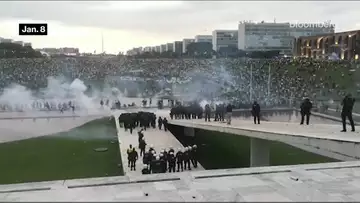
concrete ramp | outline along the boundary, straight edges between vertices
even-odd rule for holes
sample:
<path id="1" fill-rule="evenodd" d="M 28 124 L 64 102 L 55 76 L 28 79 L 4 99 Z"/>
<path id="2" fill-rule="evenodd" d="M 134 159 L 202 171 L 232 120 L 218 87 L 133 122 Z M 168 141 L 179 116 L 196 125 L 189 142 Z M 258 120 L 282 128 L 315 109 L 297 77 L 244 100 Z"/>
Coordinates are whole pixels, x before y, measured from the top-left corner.
<path id="1" fill-rule="evenodd" d="M 322 124 L 312 124 L 308 126 L 301 126 L 297 123 L 277 122 L 262 122 L 261 125 L 255 125 L 254 122 L 235 119 L 233 120 L 231 125 L 227 125 L 223 123 L 213 122 L 204 122 L 204 120 L 199 120 L 170 120 L 169 123 L 174 125 L 183 126 L 186 128 L 197 128 L 206 130 L 215 131 L 250 137 L 251 139 L 251 150 L 252 157 L 268 157 L 266 140 L 277 141 L 290 144 L 294 144 L 297 146 L 302 146 L 320 149 L 328 154 L 327 156 L 337 159 L 344 160 L 360 160 L 360 141 L 359 132 L 350 132 L 344 133 L 339 131 L 341 130 L 341 125 Z M 263 164 L 267 164 L 265 160 Z"/>
<path id="2" fill-rule="evenodd" d="M 136 163 L 136 171 L 130 171 L 127 160 L 127 150 L 130 144 L 137 149 L 138 153 L 140 153 L 138 146 L 138 136 L 137 132 L 141 129 L 140 128 L 134 129 L 131 135 L 128 129 L 126 132 L 124 128 L 120 128 L 120 126 L 117 118 L 119 117 L 121 113 L 130 112 L 136 112 L 141 111 L 154 112 L 158 118 L 159 116 L 164 117 L 168 114 L 168 110 L 149 109 L 145 110 L 141 109 L 130 109 L 126 111 L 122 110 L 113 111 L 113 115 L 116 119 L 115 118 L 115 123 L 117 130 L 118 134 L 119 146 L 122 159 L 123 167 L 125 175 L 133 177 L 141 176 L 141 170 L 143 165 L 142 161 L 142 157 L 139 157 L 139 159 Z M 147 145 L 146 151 L 150 145 L 154 146 L 156 152 L 159 153 L 161 149 L 168 149 L 169 147 L 173 147 L 176 153 L 180 147 L 181 149 L 184 147 L 169 131 L 165 132 L 164 130 L 160 130 L 157 128 L 150 128 L 143 132 Z M 198 162 L 198 166 L 195 170 L 192 166 L 192 170 L 198 171 L 199 170 L 205 170 Z"/>

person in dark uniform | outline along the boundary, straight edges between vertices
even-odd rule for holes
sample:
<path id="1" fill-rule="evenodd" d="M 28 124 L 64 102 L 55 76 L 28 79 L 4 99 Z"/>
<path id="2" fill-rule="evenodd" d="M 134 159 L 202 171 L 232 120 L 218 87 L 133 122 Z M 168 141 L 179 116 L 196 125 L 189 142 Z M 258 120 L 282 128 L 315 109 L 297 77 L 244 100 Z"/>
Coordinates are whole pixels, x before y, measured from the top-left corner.
<path id="1" fill-rule="evenodd" d="M 229 103 L 226 107 L 226 123 L 229 125 L 231 125 L 232 116 L 232 112 L 233 108 L 231 104 Z"/>
<path id="2" fill-rule="evenodd" d="M 254 103 L 253 103 L 251 112 L 254 118 L 254 124 L 256 124 L 256 120 L 259 125 L 260 123 L 260 105 L 256 102 L 258 101 L 254 101 Z"/>
<path id="3" fill-rule="evenodd" d="M 145 163 L 142 170 L 142 174 L 150 174 L 151 172 L 149 169 L 148 165 L 146 164 Z"/>
<path id="4" fill-rule="evenodd" d="M 174 152 L 170 151 L 172 152 L 169 152 L 168 159 L 169 170 L 170 174 L 171 172 L 175 172 L 176 164 L 176 156 L 175 158 Z"/>
<path id="5" fill-rule="evenodd" d="M 149 152 L 145 152 L 143 156 L 143 164 L 145 164 L 149 166 L 150 164 L 150 162 L 152 158 L 152 153 L 148 151 Z"/>
<path id="6" fill-rule="evenodd" d="M 184 168 L 183 167 L 183 151 L 179 148 L 177 153 L 176 154 L 177 170 L 178 173 L 180 170 L 180 168 L 182 172 Z"/>
<path id="7" fill-rule="evenodd" d="M 159 130 L 161 130 L 163 122 L 162 118 L 160 116 L 158 119 L 158 124 Z"/>
<path id="8" fill-rule="evenodd" d="M 168 129 L 168 122 L 166 118 L 164 118 L 163 121 L 164 129 L 166 133 Z"/>
<path id="9" fill-rule="evenodd" d="M 175 151 L 172 146 L 170 147 L 169 148 L 168 152 L 171 153 L 171 152 L 175 154 Z"/>
<path id="10" fill-rule="evenodd" d="M 136 150 L 135 149 L 134 147 L 132 151 L 130 154 L 130 169 L 136 171 L 136 162 L 138 158 L 138 154 Z"/>
<path id="11" fill-rule="evenodd" d="M 150 152 L 154 151 L 155 153 L 154 146 L 151 144 L 149 148 L 149 152 Z"/>
<path id="12" fill-rule="evenodd" d="M 133 152 L 133 148 L 131 144 L 130 144 L 128 149 L 127 149 L 128 163 L 128 167 L 130 167 L 131 161 L 130 162 L 131 154 L 132 150 Z"/>
<path id="13" fill-rule="evenodd" d="M 312 103 L 311 103 L 309 98 L 307 98 L 301 103 L 300 110 L 301 116 L 301 120 L 300 125 L 303 125 L 304 123 L 304 119 L 306 115 L 306 124 L 309 125 L 310 115 L 311 115 Z"/>
<path id="14" fill-rule="evenodd" d="M 206 104 L 205 107 L 205 122 L 208 122 L 206 121 L 210 122 L 211 109 L 209 104 Z"/>
<path id="15" fill-rule="evenodd" d="M 354 122 L 352 116 L 352 112 L 355 101 L 351 94 L 347 94 L 341 103 L 343 107 L 342 108 L 341 116 L 342 120 L 343 130 L 340 132 L 346 132 L 346 118 L 348 118 L 352 129 L 351 131 L 353 132 L 355 131 L 355 127 Z"/>
<path id="16" fill-rule="evenodd" d="M 141 141 L 144 137 L 143 130 L 144 129 L 141 129 L 138 133 L 138 140 L 139 146 Z"/>
<path id="17" fill-rule="evenodd" d="M 159 153 L 161 154 L 158 156 L 160 156 L 161 168 L 161 173 L 165 173 L 167 170 L 167 161 L 163 153 Z"/>
<path id="18" fill-rule="evenodd" d="M 156 156 L 154 160 L 152 160 L 151 165 L 151 173 L 161 173 L 162 169 L 162 163 L 159 156 Z"/>
<path id="19" fill-rule="evenodd" d="M 191 162 L 194 168 L 197 168 L 198 161 L 197 160 L 197 145 L 193 145 L 192 149 L 191 150 L 190 156 Z"/>
<path id="20" fill-rule="evenodd" d="M 145 139 L 143 138 L 142 138 L 139 143 L 140 155 L 141 156 L 143 156 L 145 153 L 145 149 L 147 144 L 146 143 Z"/>
<path id="21" fill-rule="evenodd" d="M 190 152 L 191 148 L 190 147 L 186 147 L 183 155 L 184 164 L 184 168 L 188 170 L 191 170 L 190 165 Z"/>

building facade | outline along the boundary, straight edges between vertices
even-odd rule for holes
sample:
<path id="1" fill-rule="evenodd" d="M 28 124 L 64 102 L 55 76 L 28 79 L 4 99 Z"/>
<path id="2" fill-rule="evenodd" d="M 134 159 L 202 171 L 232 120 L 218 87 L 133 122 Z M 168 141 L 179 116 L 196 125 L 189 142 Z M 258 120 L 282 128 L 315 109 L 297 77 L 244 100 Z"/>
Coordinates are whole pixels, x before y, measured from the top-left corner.
<path id="1" fill-rule="evenodd" d="M 30 43 L 26 42 L 25 44 L 24 42 L 24 46 L 28 47 L 32 47 L 32 43 Z"/>
<path id="2" fill-rule="evenodd" d="M 196 43 L 199 42 L 207 42 L 212 43 L 212 35 L 196 35 L 195 37 L 195 41 Z"/>
<path id="3" fill-rule="evenodd" d="M 182 52 L 185 53 L 187 52 L 187 47 L 190 43 L 194 43 L 195 41 L 195 39 L 183 39 L 182 44 Z"/>
<path id="4" fill-rule="evenodd" d="M 161 46 L 160 44 L 160 53 L 166 52 L 166 44 L 162 44 Z"/>
<path id="5" fill-rule="evenodd" d="M 0 43 L 11 43 L 14 41 L 12 39 L 2 38 L 1 39 Z"/>
<path id="6" fill-rule="evenodd" d="M 175 53 L 180 55 L 181 53 L 182 55 L 182 41 L 174 41 L 173 46 L 173 52 L 175 52 Z"/>
<path id="7" fill-rule="evenodd" d="M 325 59 L 331 57 L 336 57 L 340 59 L 347 60 L 358 60 L 360 53 L 360 30 L 354 30 L 356 31 L 351 31 L 335 33 L 319 35 L 315 36 L 306 36 L 297 38 L 293 41 L 295 41 L 294 54 L 297 56 L 312 58 L 321 59 Z"/>
<path id="8" fill-rule="evenodd" d="M 320 27 L 294 26 L 294 24 L 288 23 L 265 22 L 263 21 L 259 23 L 249 22 L 244 21 L 239 23 L 238 32 L 238 48 L 245 51 L 280 51 L 281 53 L 290 55 L 293 53 L 294 45 L 294 38 L 302 36 L 311 36 L 328 33 L 334 33 L 334 26 L 324 27 Z M 309 24 L 311 23 L 296 23 L 300 25 Z"/>
<path id="9" fill-rule="evenodd" d="M 238 30 L 214 30 L 212 33 L 212 42 L 213 50 L 215 51 L 219 51 L 220 48 L 224 47 L 228 48 L 229 47 L 238 47 Z"/>
<path id="10" fill-rule="evenodd" d="M 147 46 L 148 47 L 144 47 L 143 51 L 146 52 L 151 52 L 151 47 Z"/>
<path id="11" fill-rule="evenodd" d="M 173 52 L 173 43 L 166 43 L 166 51 L 169 52 Z"/>
<path id="12" fill-rule="evenodd" d="M 269 51 L 278 50 L 284 53 L 284 54 L 288 54 L 292 53 L 292 46 L 293 38 L 290 34 L 290 23 L 270 23 L 262 22 L 258 23 L 248 22 L 240 22 L 238 29 L 238 48 L 245 51 Z"/>

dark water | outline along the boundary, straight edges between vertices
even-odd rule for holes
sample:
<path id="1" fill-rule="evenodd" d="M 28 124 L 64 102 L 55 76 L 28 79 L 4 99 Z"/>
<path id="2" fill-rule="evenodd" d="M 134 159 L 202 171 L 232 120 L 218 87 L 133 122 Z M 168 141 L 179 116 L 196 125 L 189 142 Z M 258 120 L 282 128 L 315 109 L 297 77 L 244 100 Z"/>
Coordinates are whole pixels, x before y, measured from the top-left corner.
<path id="1" fill-rule="evenodd" d="M 195 136 L 193 137 L 184 136 L 184 128 L 181 126 L 170 125 L 169 128 L 173 135 L 185 146 L 196 144 L 198 147 L 198 157 L 199 161 L 205 169 L 216 169 L 235 168 L 250 167 L 250 139 L 249 137 L 230 134 L 199 129 L 195 129 Z M 340 160 L 337 160 L 309 152 L 303 150 L 280 142 L 273 141 L 269 141 L 270 147 L 270 166 L 285 165 L 292 165 L 317 163 L 336 162 Z M 282 116 L 276 116 L 276 121 L 282 121 L 282 119 L 288 119 L 288 116 L 284 116 L 282 112 Z M 325 119 L 316 118 L 317 123 L 328 123 Z M 270 120 L 274 120 L 274 116 L 267 115 L 266 117 Z M 298 116 L 293 117 L 293 122 L 298 122 Z M 338 122 L 331 121 L 327 121 L 333 124 Z"/>

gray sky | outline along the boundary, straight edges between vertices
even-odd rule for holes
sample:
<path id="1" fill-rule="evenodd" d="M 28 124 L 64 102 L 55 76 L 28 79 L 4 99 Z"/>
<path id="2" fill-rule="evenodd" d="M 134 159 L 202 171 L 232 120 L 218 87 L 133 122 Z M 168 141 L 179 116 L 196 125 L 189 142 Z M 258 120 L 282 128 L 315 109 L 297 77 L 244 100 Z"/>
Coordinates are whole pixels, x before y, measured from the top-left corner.
<path id="1" fill-rule="evenodd" d="M 213 29 L 237 29 L 238 22 L 242 20 L 264 21 L 291 22 L 310 22 L 319 23 L 329 20 L 336 25 L 336 31 L 342 31 L 360 29 L 360 2 L 354 1 L 347 2 L 343 1 L 336 2 L 316 1 L 269 2 L 253 1 L 249 2 L 243 1 L 234 2 L 220 1 L 205 1 L 201 2 L 191 1 L 133 1 L 129 2 L 123 1 L 114 2 L 108 1 L 98 2 L 94 1 L 90 2 L 83 1 L 73 2 L 35 1 L 37 2 L 25 1 L 20 2 L 12 1 L 0 1 L 0 37 L 3 37 L 32 42 L 34 47 L 61 47 L 66 46 L 79 47 L 81 51 L 101 51 L 101 32 L 104 36 L 105 51 L 115 53 L 126 50 L 136 46 L 150 46 L 187 38 L 200 34 L 210 34 Z M 18 23 L 26 23 L 29 22 L 43 22 L 48 23 L 48 36 L 30 36 L 26 37 L 18 36 Z"/>

